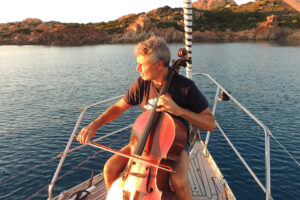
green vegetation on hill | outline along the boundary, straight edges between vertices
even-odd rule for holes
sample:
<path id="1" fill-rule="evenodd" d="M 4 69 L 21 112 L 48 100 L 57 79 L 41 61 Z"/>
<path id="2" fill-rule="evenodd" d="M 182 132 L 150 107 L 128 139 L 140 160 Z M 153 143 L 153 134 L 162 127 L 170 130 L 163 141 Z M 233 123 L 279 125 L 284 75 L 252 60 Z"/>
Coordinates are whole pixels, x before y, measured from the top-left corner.
<path id="1" fill-rule="evenodd" d="M 195 10 L 194 14 L 193 29 L 202 31 L 215 29 L 216 30 L 225 31 L 229 29 L 233 31 L 239 31 L 244 30 L 251 29 L 256 27 L 258 23 L 265 21 L 267 16 L 265 13 L 251 12 L 232 12 L 231 10 L 225 9 L 224 10 L 202 11 Z"/>
<path id="2" fill-rule="evenodd" d="M 110 21 L 106 23 L 104 22 L 93 24 L 94 27 L 99 30 L 108 32 L 109 34 L 116 33 L 123 33 L 126 28 L 137 19 L 140 14 L 138 15 L 134 15 L 126 18 L 113 21 Z"/>
<path id="3" fill-rule="evenodd" d="M 297 14 L 297 11 L 287 4 L 282 0 L 258 0 L 255 2 L 250 2 L 246 4 L 243 4 L 239 6 L 230 6 L 232 7 L 228 8 L 234 12 L 277 12 L 285 12 Z"/>
<path id="4" fill-rule="evenodd" d="M 173 9 L 167 6 L 164 7 L 160 8 L 159 8 L 155 10 L 151 11 L 147 14 L 151 21 L 153 23 L 159 28 L 166 28 L 173 27 L 178 30 L 183 31 L 183 26 L 180 26 L 179 23 L 183 18 L 182 13 L 182 9 L 178 8 Z M 117 20 L 107 22 L 107 23 L 103 22 L 94 24 L 94 26 L 96 29 L 108 32 L 109 34 L 118 33 L 123 33 L 130 24 L 135 22 L 138 17 L 145 13 L 141 13 L 139 14 L 130 16 L 123 19 L 122 18 Z M 161 20 L 166 18 L 170 20 Z"/>
<path id="5" fill-rule="evenodd" d="M 173 9 L 167 6 L 160 8 L 155 10 L 148 13 L 151 20 L 151 21 L 156 23 L 156 27 L 159 28 L 168 28 L 172 27 L 180 31 L 184 31 L 184 28 L 182 24 L 183 16 L 183 11 L 181 8 L 177 8 Z"/>
<path id="6" fill-rule="evenodd" d="M 281 0 L 259 0 L 261 1 L 251 2 L 238 6 L 231 6 L 227 8 L 218 8 L 210 11 L 194 9 L 194 17 L 193 26 L 194 30 L 200 30 L 202 31 L 215 29 L 216 30 L 224 31 L 228 29 L 235 31 L 245 30 L 255 28 L 260 23 L 266 21 L 266 17 L 272 15 L 276 15 L 278 18 L 278 26 L 284 27 L 295 28 L 300 29 L 300 14 L 291 7 Z"/>
<path id="7" fill-rule="evenodd" d="M 279 16 L 279 22 L 278 26 L 283 27 L 287 27 L 295 29 L 300 29 L 300 17 L 294 16 Z"/>
<path id="8" fill-rule="evenodd" d="M 59 26 L 63 25 L 62 23 L 53 21 L 47 22 L 41 22 L 43 21 L 37 22 L 31 22 L 29 19 L 28 21 L 16 22 L 7 23 L 3 24 L 0 24 L 0 37 L 9 37 L 16 33 L 28 35 L 35 32 L 40 33 L 45 32 L 43 31 L 48 31 Z M 71 26 L 75 25 L 73 24 L 67 24 L 65 25 Z M 38 27 L 41 25 L 43 25 L 43 27 Z"/>
<path id="9" fill-rule="evenodd" d="M 243 13 L 245 14 L 250 12 L 258 16 L 261 15 L 268 16 L 272 15 L 276 15 L 278 18 L 278 22 L 279 22 L 278 26 L 282 27 L 286 27 L 298 29 L 300 28 L 300 13 L 287 4 L 282 0 L 258 0 L 260 1 L 252 2 L 238 6 L 233 6 L 229 8 L 232 12 L 239 13 Z"/>
<path id="10" fill-rule="evenodd" d="M 259 1 L 253 2 L 238 6 L 232 6 L 228 8 L 220 8 L 209 11 L 193 9 L 193 29 L 202 31 L 209 30 L 214 30 L 225 31 L 228 29 L 234 31 L 248 30 L 256 27 L 262 22 L 266 21 L 267 16 L 274 15 L 278 16 L 278 25 L 282 27 L 296 28 L 300 29 L 300 14 L 281 0 L 263 0 Z M 173 9 L 167 6 L 149 12 L 147 15 L 157 28 L 166 28 L 173 27 L 180 31 L 184 31 L 183 24 L 183 13 L 182 9 L 178 8 Z M 123 33 L 129 25 L 131 23 L 135 21 L 141 14 L 138 14 L 124 20 L 117 20 L 106 23 L 105 22 L 95 25 L 98 29 L 111 33 Z"/>

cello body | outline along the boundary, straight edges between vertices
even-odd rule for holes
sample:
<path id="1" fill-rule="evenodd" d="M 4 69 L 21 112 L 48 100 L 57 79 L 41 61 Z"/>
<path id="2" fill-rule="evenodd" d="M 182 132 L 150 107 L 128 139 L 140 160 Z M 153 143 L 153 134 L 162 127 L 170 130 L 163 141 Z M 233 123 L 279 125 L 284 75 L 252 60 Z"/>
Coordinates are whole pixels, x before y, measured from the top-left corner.
<path id="1" fill-rule="evenodd" d="M 162 200 L 169 200 L 173 199 L 174 194 L 170 188 L 169 179 L 170 173 L 157 167 L 148 164 L 144 162 L 140 162 L 135 159 L 130 159 L 124 171 L 111 187 L 107 195 L 107 200 Z M 152 129 L 145 145 L 141 158 L 157 165 L 162 164 L 173 166 L 179 159 L 180 154 L 183 149 L 186 142 L 186 128 L 182 122 L 166 113 L 161 113 L 157 118 L 155 124 Z M 139 142 L 143 137 L 143 131 L 151 114 L 151 111 L 146 111 L 137 118 L 133 126 L 130 143 L 132 144 L 131 152 L 135 152 Z"/>

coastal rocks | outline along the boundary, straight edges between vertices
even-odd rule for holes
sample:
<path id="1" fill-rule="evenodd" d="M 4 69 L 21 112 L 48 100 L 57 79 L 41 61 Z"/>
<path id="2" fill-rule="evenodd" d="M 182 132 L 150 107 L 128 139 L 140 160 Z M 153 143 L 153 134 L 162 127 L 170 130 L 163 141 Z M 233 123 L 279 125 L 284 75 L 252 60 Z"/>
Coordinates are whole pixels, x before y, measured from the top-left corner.
<path id="1" fill-rule="evenodd" d="M 228 41 L 247 40 L 253 40 L 255 37 L 254 30 L 250 30 L 244 31 L 235 32 L 228 30 L 221 32 L 223 31 L 210 30 L 212 31 L 206 31 L 202 32 L 200 31 L 195 31 L 193 34 L 193 40 L 194 42 L 209 41 Z"/>
<path id="2" fill-rule="evenodd" d="M 136 32 L 132 31 L 129 31 L 123 34 L 121 34 L 115 35 L 109 43 L 134 43 L 142 41 L 147 39 L 151 37 L 152 36 L 158 36 L 163 38 L 168 42 L 183 42 L 184 40 L 184 33 L 174 29 L 172 26 L 171 28 L 167 28 L 163 29 L 164 28 L 158 28 L 152 29 L 148 31 L 147 32 L 142 29 L 138 29 L 140 30 Z"/>
<path id="3" fill-rule="evenodd" d="M 37 18 L 28 18 L 22 21 L 24 23 L 42 23 L 42 20 L 41 20 Z"/>
<path id="4" fill-rule="evenodd" d="M 125 33 L 121 34 L 118 34 L 114 35 L 114 36 L 110 42 L 111 43 L 133 43 L 144 40 L 152 36 L 156 29 L 156 28 L 152 23 L 149 17 L 145 14 L 144 14 L 142 15 L 141 15 L 136 19 L 134 23 L 130 24 L 126 29 Z"/>
<path id="5" fill-rule="evenodd" d="M 135 22 L 129 25 L 126 29 L 125 33 L 116 35 L 112 38 L 111 43 L 132 43 L 144 40 L 152 36 L 156 29 L 156 28 L 151 22 L 150 18 L 145 14 L 143 14 L 138 17 Z M 123 19 L 125 18 L 121 18 L 119 19 Z"/>
<path id="6" fill-rule="evenodd" d="M 132 32 L 136 34 L 145 33 L 145 32 L 154 31 L 156 27 L 154 25 L 151 21 L 149 17 L 145 14 L 141 15 L 140 15 L 135 22 L 130 25 L 127 29 L 128 32 Z"/>
<path id="7" fill-rule="evenodd" d="M 93 24 L 89 25 L 74 23 L 65 24 L 58 22 L 52 21 L 48 22 L 44 22 L 39 19 L 32 18 L 28 18 L 20 22 L 13 22 L 4 24 L 0 24 L 0 45 L 14 45 L 12 44 L 21 45 L 58 45 L 71 46 L 93 44 L 105 43 L 106 41 L 110 40 L 111 36 L 107 32 L 97 29 Z"/>
<path id="8" fill-rule="evenodd" d="M 193 42 L 207 41 L 212 40 L 219 40 L 221 39 L 218 35 L 216 31 L 203 31 L 205 32 L 198 31 L 194 31 L 193 34 Z"/>
<path id="9" fill-rule="evenodd" d="M 146 14 L 142 14 L 137 18 L 135 22 L 129 25 L 124 33 L 122 34 L 115 35 L 112 39 L 110 43 L 134 43 L 145 40 L 154 35 L 162 37 L 168 42 L 182 42 L 184 39 L 184 33 L 180 31 L 175 29 L 174 27 L 162 28 L 158 28 L 156 22 L 152 19 Z M 170 21 L 170 19 L 165 17 L 162 21 L 166 22 Z"/>
<path id="10" fill-rule="evenodd" d="M 74 41 L 76 41 L 76 45 L 81 45 L 92 44 L 103 43 L 110 38 L 109 34 L 103 31 L 98 30 L 93 27 L 81 28 L 83 27 L 71 27 L 59 26 L 52 30 L 51 31 L 42 33 L 40 37 L 39 41 L 44 44 L 59 45 L 74 45 Z"/>
<path id="11" fill-rule="evenodd" d="M 48 45 L 52 45 L 75 46 L 80 45 L 95 44 L 104 43 L 108 40 L 110 40 L 109 34 L 103 31 L 98 30 L 93 27 L 67 27 L 62 25 L 54 28 L 48 31 L 46 27 L 42 28 L 41 26 L 38 26 L 38 30 L 42 30 L 40 32 L 34 31 L 29 34 L 24 34 L 16 33 L 11 37 L 6 40 L 0 40 L 0 44 L 19 44 Z"/>
<path id="12" fill-rule="evenodd" d="M 294 30 L 289 28 L 283 27 L 279 27 L 278 24 L 278 17 L 274 15 L 269 15 L 271 16 L 268 16 L 266 21 L 260 24 L 259 25 L 257 29 L 255 29 L 255 38 L 253 39 L 260 40 L 289 40 L 292 38 L 297 38 L 296 34 L 297 30 Z"/>
<path id="13" fill-rule="evenodd" d="M 300 30 L 296 30 L 298 31 L 295 31 L 287 36 L 287 40 L 293 41 L 296 40 L 300 40 Z"/>
<path id="14" fill-rule="evenodd" d="M 181 32 L 173 28 L 170 28 L 165 30 L 161 32 L 159 33 L 161 34 L 157 34 L 164 38 L 167 42 L 182 42 L 184 41 L 184 37 L 185 37 L 183 32 Z"/>
<path id="15" fill-rule="evenodd" d="M 210 41 L 234 41 L 257 40 L 300 40 L 300 30 L 283 27 L 278 27 L 278 18 L 274 15 L 270 15 L 272 16 L 268 16 L 266 21 L 259 24 L 257 28 L 235 32 L 227 29 L 226 31 L 209 30 L 203 31 L 193 31 L 193 42 Z"/>
<path id="16" fill-rule="evenodd" d="M 276 39 L 281 36 L 280 32 L 281 32 L 279 28 L 278 27 L 278 20 L 277 16 L 273 15 L 269 16 L 268 16 L 266 21 L 260 24 L 256 30 L 255 31 L 255 35 L 256 35 L 255 39 L 260 40 L 268 39 L 272 40 Z"/>
<path id="17" fill-rule="evenodd" d="M 192 2 L 192 6 L 200 10 L 213 10 L 211 9 L 222 7 L 237 6 L 236 2 L 233 0 L 200 0 L 193 3 Z"/>

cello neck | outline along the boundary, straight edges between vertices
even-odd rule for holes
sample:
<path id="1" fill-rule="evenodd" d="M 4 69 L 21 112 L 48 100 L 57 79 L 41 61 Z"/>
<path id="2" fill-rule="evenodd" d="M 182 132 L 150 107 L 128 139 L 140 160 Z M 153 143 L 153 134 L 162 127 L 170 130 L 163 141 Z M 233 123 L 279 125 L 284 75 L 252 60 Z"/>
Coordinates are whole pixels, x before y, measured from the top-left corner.
<path id="1" fill-rule="evenodd" d="M 152 128 L 155 123 L 156 119 L 158 118 L 160 113 L 156 112 L 157 106 L 158 108 L 157 104 L 158 100 L 157 100 L 151 112 L 150 118 L 149 119 L 142 134 L 143 136 L 139 141 L 133 153 L 136 155 L 141 156 L 143 152 L 147 140 L 150 134 Z M 160 91 L 158 98 L 159 100 L 159 97 L 167 93 L 168 90 L 172 79 L 175 71 L 175 68 L 173 67 L 169 69 L 168 74 L 166 80 L 166 82 L 163 87 Z"/>

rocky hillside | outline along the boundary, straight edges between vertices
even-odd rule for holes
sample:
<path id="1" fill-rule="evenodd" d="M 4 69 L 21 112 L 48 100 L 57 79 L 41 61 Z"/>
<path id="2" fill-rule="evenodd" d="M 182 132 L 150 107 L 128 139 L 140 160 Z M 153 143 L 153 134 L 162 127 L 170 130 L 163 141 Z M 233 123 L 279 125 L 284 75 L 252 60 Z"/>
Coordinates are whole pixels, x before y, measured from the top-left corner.
<path id="1" fill-rule="evenodd" d="M 32 44 L 55 45 L 80 45 L 100 43 L 104 43 L 110 38 L 109 33 L 97 29 L 94 25 L 76 24 L 71 23 L 67 24 L 52 21 L 50 22 L 43 22 L 38 19 L 26 19 L 21 22 L 17 22 L 2 24 L 0 24 L 0 44 Z"/>
<path id="2" fill-rule="evenodd" d="M 233 0 L 198 0 L 192 4 L 193 6 L 194 7 L 200 10 L 210 10 L 222 7 L 227 7 L 227 8 L 231 6 L 237 6 L 236 2 Z"/>
<path id="3" fill-rule="evenodd" d="M 21 22 L 16 22 L 0 24 L 0 44 L 14 44 L 53 45 L 66 45 L 70 46 L 79 45 L 87 45 L 109 43 L 134 43 L 148 38 L 152 35 L 162 36 L 169 42 L 184 42 L 183 11 L 180 7 L 173 9 L 166 6 L 151 11 L 147 13 L 133 14 L 124 16 L 114 21 L 97 23 L 81 24 L 76 23 L 44 22 L 38 19 L 27 19 Z M 300 40 L 300 14 L 287 5 L 280 0 L 260 0 L 255 2 L 239 6 L 225 6 L 209 10 L 200 10 L 196 8 L 193 9 L 193 41 L 196 42 L 207 40 Z"/>

